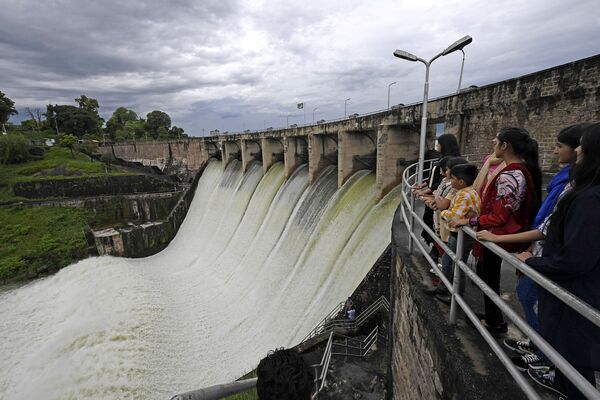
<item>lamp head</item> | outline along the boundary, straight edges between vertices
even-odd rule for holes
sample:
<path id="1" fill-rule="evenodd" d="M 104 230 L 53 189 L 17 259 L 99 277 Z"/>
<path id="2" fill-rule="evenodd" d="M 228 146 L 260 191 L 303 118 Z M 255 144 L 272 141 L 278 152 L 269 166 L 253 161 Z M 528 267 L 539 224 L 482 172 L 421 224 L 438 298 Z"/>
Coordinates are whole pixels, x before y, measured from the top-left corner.
<path id="1" fill-rule="evenodd" d="M 397 50 L 399 49 L 395 50 L 393 54 L 397 57 L 403 59 L 410 61 L 417 61 L 418 59 L 416 56 L 408 52 L 401 50 Z"/>
<path id="2" fill-rule="evenodd" d="M 472 42 L 472 37 L 471 37 L 467 35 L 453 43 L 442 52 L 442 56 L 444 56 L 458 50 L 461 50 L 466 46 Z"/>

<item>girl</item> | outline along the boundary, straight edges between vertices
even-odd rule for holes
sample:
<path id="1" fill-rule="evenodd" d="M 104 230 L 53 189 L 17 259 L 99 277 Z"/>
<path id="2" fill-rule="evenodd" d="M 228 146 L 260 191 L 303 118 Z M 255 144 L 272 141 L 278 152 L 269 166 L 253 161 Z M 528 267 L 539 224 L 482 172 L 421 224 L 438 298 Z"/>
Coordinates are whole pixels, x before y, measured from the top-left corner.
<path id="1" fill-rule="evenodd" d="M 600 123 L 596 123 L 585 128 L 577 151 L 578 159 L 573 168 L 573 187 L 559 202 L 556 210 L 550 219 L 547 237 L 541 257 L 533 257 L 528 251 L 519 255 L 520 259 L 596 309 L 600 309 L 600 249 L 597 242 L 600 232 Z M 594 370 L 600 369 L 600 329 L 545 290 L 538 288 L 538 311 L 541 335 L 591 383 L 595 384 Z M 559 370 L 548 372 L 529 370 L 529 375 L 537 382 L 544 386 L 567 395 L 569 399 L 584 399 L 583 395 L 569 382 Z"/>
<path id="2" fill-rule="evenodd" d="M 479 217 L 458 221 L 457 225 L 463 225 L 467 223 L 481 229 L 486 229 L 498 235 L 502 235 L 522 232 L 529 229 L 539 205 L 539 200 L 541 196 L 541 173 L 538 163 L 538 145 L 525 129 L 517 128 L 502 128 L 493 141 L 495 157 L 502 159 L 506 165 L 489 183 L 483 193 L 481 213 Z M 499 295 L 500 283 L 501 258 L 480 244 L 475 242 L 473 250 L 474 256 L 478 258 L 477 273 L 483 280 L 490 287 Z M 485 313 L 485 320 L 488 330 L 493 333 L 503 333 L 507 332 L 507 326 L 499 309 L 488 297 L 484 295 Z M 501 246 L 506 250 L 512 252 L 522 251 L 528 248 L 528 243 L 512 243 Z"/>

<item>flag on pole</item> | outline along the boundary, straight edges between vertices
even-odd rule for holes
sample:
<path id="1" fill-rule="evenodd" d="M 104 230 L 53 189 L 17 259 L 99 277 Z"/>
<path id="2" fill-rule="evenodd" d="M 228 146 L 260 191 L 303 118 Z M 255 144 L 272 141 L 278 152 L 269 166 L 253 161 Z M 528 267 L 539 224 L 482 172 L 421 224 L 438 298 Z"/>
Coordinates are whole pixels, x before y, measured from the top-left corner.
<path id="1" fill-rule="evenodd" d="M 298 103 L 297 106 L 298 109 L 303 109 L 304 107 L 304 103 Z"/>

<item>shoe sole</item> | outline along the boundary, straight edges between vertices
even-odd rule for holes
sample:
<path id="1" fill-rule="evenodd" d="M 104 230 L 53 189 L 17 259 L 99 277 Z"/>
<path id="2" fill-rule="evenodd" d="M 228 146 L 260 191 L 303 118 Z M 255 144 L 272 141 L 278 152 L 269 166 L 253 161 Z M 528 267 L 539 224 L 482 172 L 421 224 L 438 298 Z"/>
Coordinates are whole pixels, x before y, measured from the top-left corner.
<path id="1" fill-rule="evenodd" d="M 527 372 L 529 376 L 534 382 L 543 387 L 559 395 L 560 396 L 564 396 L 562 397 L 567 398 L 566 395 L 556 389 L 541 382 L 534 378 L 534 376 L 532 375 L 530 370 L 527 370 Z"/>

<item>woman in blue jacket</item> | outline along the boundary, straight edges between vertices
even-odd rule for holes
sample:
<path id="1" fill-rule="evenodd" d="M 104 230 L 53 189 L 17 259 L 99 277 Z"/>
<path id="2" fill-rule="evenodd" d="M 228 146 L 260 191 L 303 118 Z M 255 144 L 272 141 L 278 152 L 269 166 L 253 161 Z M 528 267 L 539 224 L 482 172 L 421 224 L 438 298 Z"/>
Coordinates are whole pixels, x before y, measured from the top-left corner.
<path id="1" fill-rule="evenodd" d="M 578 159 L 572 170 L 573 188 L 559 202 L 556 210 L 551 218 L 545 245 L 541 257 L 533 257 L 528 253 L 520 253 L 519 258 L 594 308 L 600 310 L 600 247 L 597 242 L 600 235 L 600 123 L 594 123 L 585 128 L 577 151 Z M 594 371 L 600 369 L 600 329 L 547 291 L 539 287 L 538 296 L 538 313 L 540 334 L 587 379 L 595 384 Z M 538 370 L 529 370 L 530 376 L 537 382 L 547 387 L 567 395 L 570 400 L 586 398 L 565 377 L 560 371 L 545 373 Z"/>

